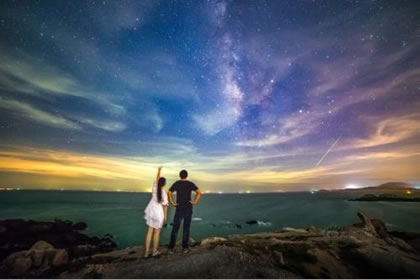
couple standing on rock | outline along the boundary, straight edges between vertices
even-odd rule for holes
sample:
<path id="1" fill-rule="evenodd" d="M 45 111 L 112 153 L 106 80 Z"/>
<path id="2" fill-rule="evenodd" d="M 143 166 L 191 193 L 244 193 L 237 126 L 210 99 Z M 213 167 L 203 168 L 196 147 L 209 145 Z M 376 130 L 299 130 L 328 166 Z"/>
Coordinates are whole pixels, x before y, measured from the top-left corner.
<path id="1" fill-rule="evenodd" d="M 191 225 L 193 205 L 197 204 L 201 196 L 201 192 L 196 185 L 187 179 L 188 175 L 187 171 L 183 170 L 179 173 L 180 179 L 173 184 L 167 194 L 164 189 L 166 183 L 166 179 L 160 176 L 162 167 L 159 167 L 157 173 L 156 180 L 153 184 L 152 197 L 144 212 L 145 212 L 145 218 L 148 228 L 145 240 L 145 250 L 144 257 L 147 258 L 150 256 L 150 249 L 153 238 L 153 243 L 152 256 L 157 256 L 162 253 L 158 250 L 161 229 L 167 220 L 168 197 L 170 203 L 176 208 L 170 240 L 168 253 L 173 255 L 177 237 L 178 231 L 183 220 L 183 239 L 182 244 L 184 253 L 189 252 L 188 246 L 190 226 Z M 191 200 L 191 194 L 194 190 L 196 194 L 194 200 Z M 176 202 L 174 202 L 173 193 L 176 193 Z"/>

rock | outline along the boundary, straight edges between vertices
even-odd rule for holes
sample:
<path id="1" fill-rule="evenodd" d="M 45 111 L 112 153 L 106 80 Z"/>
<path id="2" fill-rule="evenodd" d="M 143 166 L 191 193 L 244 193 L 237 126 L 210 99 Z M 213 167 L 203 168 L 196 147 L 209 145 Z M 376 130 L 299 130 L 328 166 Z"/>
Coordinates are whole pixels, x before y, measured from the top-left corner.
<path id="1" fill-rule="evenodd" d="M 290 227 L 285 227 L 281 229 L 281 232 L 286 232 L 301 233 L 308 233 L 308 231 L 304 229 L 297 229 Z"/>
<path id="2" fill-rule="evenodd" d="M 406 251 L 411 252 L 413 251 L 413 248 L 403 240 L 399 238 L 393 237 L 395 238 L 392 238 L 396 245 L 402 249 Z"/>
<path id="3" fill-rule="evenodd" d="M 376 232 L 380 237 L 385 238 L 389 236 L 389 234 L 385 224 L 382 220 L 375 218 L 371 219 L 370 218 L 371 223 L 374 228 Z"/>
<path id="4" fill-rule="evenodd" d="M 79 245 L 75 247 L 72 249 L 72 253 L 74 257 L 79 257 L 91 255 L 98 251 L 99 251 L 97 246 L 88 244 L 86 245 Z"/>
<path id="5" fill-rule="evenodd" d="M 287 228 L 280 232 L 267 232 L 251 234 L 236 234 L 227 238 L 217 237 L 203 239 L 200 246 L 191 247 L 191 254 L 175 254 L 146 260 L 142 259 L 143 247 L 139 246 L 90 255 L 95 245 L 86 245 L 78 244 L 69 251 L 51 248 L 49 242 L 37 242 L 33 249 L 14 253 L 4 260 L 0 267 L 0 275 L 6 277 L 35 278 L 107 278 L 111 279 L 132 278 L 192 278 L 204 275 L 208 278 L 381 278 L 420 278 L 420 257 L 411 247 L 408 239 L 417 242 L 420 235 L 415 233 L 389 233 L 379 219 L 369 219 L 363 215 L 361 226 L 340 227 L 334 239 L 318 232 L 322 231 L 310 226 L 305 230 L 301 229 Z M 87 256 L 70 259 L 79 250 L 80 255 L 86 252 Z M 91 238 L 95 244 L 100 243 L 100 238 Z M 370 230 L 365 224 L 369 223 L 373 226 Z M 384 238 L 382 231 L 390 235 Z M 191 237 L 190 244 L 196 243 Z"/>
<path id="6" fill-rule="evenodd" d="M 83 222 L 73 224 L 71 221 L 64 221 L 56 219 L 54 222 L 47 222 L 18 219 L 9 219 L 7 220 L 0 220 L 0 262 L 12 253 L 25 250 L 36 249 L 46 250 L 47 248 L 52 249 L 52 247 L 63 249 L 66 248 L 71 253 L 71 249 L 79 245 L 90 245 L 97 246 L 100 252 L 110 251 L 117 246 L 110 235 L 103 237 L 105 238 L 91 237 L 78 231 L 83 230 L 88 226 Z M 40 253 L 37 253 L 35 265 L 39 265 Z M 41 239 L 43 242 L 39 243 Z"/>
<path id="7" fill-rule="evenodd" d="M 273 255 L 275 259 L 278 263 L 279 265 L 284 266 L 286 263 L 284 259 L 284 257 L 282 253 L 282 252 L 277 251 L 273 251 Z"/>
<path id="8" fill-rule="evenodd" d="M 31 250 L 37 250 L 44 251 L 54 249 L 54 246 L 53 246 L 47 242 L 43 241 L 39 241 L 35 243 L 31 248 Z"/>
<path id="9" fill-rule="evenodd" d="M 21 251 L 19 252 L 15 252 L 10 255 L 2 262 L 1 269 L 2 274 L 10 276 L 20 276 L 26 273 L 30 268 L 32 264 L 31 257 L 29 251 Z"/>
<path id="10" fill-rule="evenodd" d="M 220 242 L 227 241 L 227 239 L 222 237 L 210 237 L 212 238 L 207 238 L 202 240 L 200 244 L 201 245 L 203 246 L 211 244 Z"/>
<path id="11" fill-rule="evenodd" d="M 73 224 L 72 228 L 74 229 L 72 230 L 80 231 L 85 230 L 87 228 L 87 224 L 84 222 L 80 222 Z"/>
<path id="12" fill-rule="evenodd" d="M 371 234 L 378 235 L 378 234 L 375 229 L 370 219 L 366 216 L 360 212 L 357 213 L 357 214 L 360 219 L 362 223 L 361 226 L 371 233 Z"/>
<path id="13" fill-rule="evenodd" d="M 403 253 L 396 247 L 390 247 L 385 249 L 382 247 L 372 245 L 358 248 L 353 252 L 357 252 L 356 259 L 366 267 L 366 272 L 363 273 L 361 278 L 420 278 L 420 262 L 419 258 L 413 255 Z"/>
<path id="14" fill-rule="evenodd" d="M 307 253 L 313 258 L 314 262 L 304 262 L 301 269 L 302 269 L 307 278 L 354 278 L 354 272 L 350 270 L 346 264 L 341 262 L 339 257 L 334 253 L 332 255 L 330 251 L 323 250 L 316 248 L 314 248 L 307 251 Z"/>
<path id="15" fill-rule="evenodd" d="M 44 259 L 45 251 L 41 250 L 33 249 L 31 250 L 32 254 L 31 257 L 32 261 L 32 265 L 35 267 L 40 267 L 43 263 Z"/>
<path id="16" fill-rule="evenodd" d="M 38 234 L 52 230 L 54 224 L 45 222 L 36 223 L 32 221 L 31 230 L 32 233 Z"/>
<path id="17" fill-rule="evenodd" d="M 242 225 L 238 224 L 235 225 L 235 226 L 240 229 L 242 229 Z"/>
<path id="18" fill-rule="evenodd" d="M 397 237 L 403 240 L 416 250 L 419 254 L 420 252 L 420 233 L 412 232 L 397 232 L 393 231 L 395 232 L 390 232 L 390 235 Z"/>
<path id="19" fill-rule="evenodd" d="M 30 257 L 30 252 L 27 250 L 24 251 L 16 252 L 9 255 L 2 263 L 2 265 L 9 266 L 13 264 L 15 260 L 15 259 L 19 258 L 23 258 Z"/>
<path id="20" fill-rule="evenodd" d="M 59 267 L 67 264 L 69 259 L 67 251 L 64 249 L 59 249 L 55 251 L 55 255 L 52 262 L 52 265 L 56 267 Z"/>
<path id="21" fill-rule="evenodd" d="M 31 267 L 32 263 L 31 259 L 28 257 L 20 257 L 15 259 L 13 264 L 9 273 L 10 276 L 21 276 L 25 274 Z"/>
<path id="22" fill-rule="evenodd" d="M 307 227 L 306 230 L 307 232 L 314 233 L 319 233 L 320 231 L 316 226 L 312 225 L 311 225 Z"/>
<path id="23" fill-rule="evenodd" d="M 396 245 L 396 243 L 393 238 L 389 237 L 386 237 L 384 240 L 390 245 Z"/>
<path id="24" fill-rule="evenodd" d="M 254 220 L 251 220 L 244 222 L 249 225 L 253 225 L 258 224 L 258 221 Z"/>
<path id="25" fill-rule="evenodd" d="M 50 244 L 44 241 L 38 241 L 33 245 L 29 251 L 31 255 L 32 265 L 35 267 L 43 267 L 48 266 L 48 259 L 45 258 L 51 257 L 51 256 L 54 252 L 55 248 Z"/>

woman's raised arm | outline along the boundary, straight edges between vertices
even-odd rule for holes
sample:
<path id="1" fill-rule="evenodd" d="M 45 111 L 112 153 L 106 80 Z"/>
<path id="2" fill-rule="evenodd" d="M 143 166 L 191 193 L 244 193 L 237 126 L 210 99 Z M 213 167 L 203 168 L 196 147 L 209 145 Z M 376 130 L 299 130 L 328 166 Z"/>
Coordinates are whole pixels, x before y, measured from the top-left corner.
<path id="1" fill-rule="evenodd" d="M 158 170 L 156 177 L 156 182 L 159 180 L 161 172 L 162 167 L 160 166 L 159 165 Z"/>

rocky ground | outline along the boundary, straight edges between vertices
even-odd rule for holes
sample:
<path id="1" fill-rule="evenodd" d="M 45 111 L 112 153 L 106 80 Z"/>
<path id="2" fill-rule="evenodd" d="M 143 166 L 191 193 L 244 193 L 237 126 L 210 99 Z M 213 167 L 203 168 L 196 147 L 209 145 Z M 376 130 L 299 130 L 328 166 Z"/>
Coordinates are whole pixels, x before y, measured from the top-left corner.
<path id="1" fill-rule="evenodd" d="M 218 237 L 209 238 L 191 246 L 191 252 L 185 254 L 163 255 L 156 258 L 142 259 L 143 248 L 139 246 L 100 253 L 86 253 L 81 255 L 69 254 L 67 249 L 56 249 L 45 242 L 38 242 L 29 249 L 13 253 L 3 261 L 0 270 L 0 275 L 6 277 L 33 278 L 164 278 L 420 278 L 420 234 L 412 233 L 398 233 L 388 232 L 383 222 L 377 219 L 370 219 L 359 213 L 361 223 L 341 228 L 322 230 L 312 226 L 305 229 L 285 228 L 276 232 L 241 235 L 233 235 L 226 238 Z"/>

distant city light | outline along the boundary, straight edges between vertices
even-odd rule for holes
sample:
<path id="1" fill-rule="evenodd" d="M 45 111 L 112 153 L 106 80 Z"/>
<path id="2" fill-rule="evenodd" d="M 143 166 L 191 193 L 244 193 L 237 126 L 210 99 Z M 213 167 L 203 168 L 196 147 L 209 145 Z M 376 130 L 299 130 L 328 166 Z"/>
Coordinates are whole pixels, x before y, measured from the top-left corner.
<path id="1" fill-rule="evenodd" d="M 314 194 L 318 191 L 316 190 L 310 189 L 312 190 L 308 191 L 312 194 Z"/>
<path id="2" fill-rule="evenodd" d="M 246 193 L 249 194 L 252 192 L 249 190 L 247 190 Z"/>
<path id="3" fill-rule="evenodd" d="M 223 192 L 221 191 L 216 192 L 219 194 L 223 194 Z"/>
<path id="4" fill-rule="evenodd" d="M 360 186 L 353 184 L 349 184 L 345 186 L 345 189 L 359 189 L 360 187 Z"/>
<path id="5" fill-rule="evenodd" d="M 407 190 L 406 193 L 407 194 L 409 195 L 412 194 L 411 190 Z"/>

